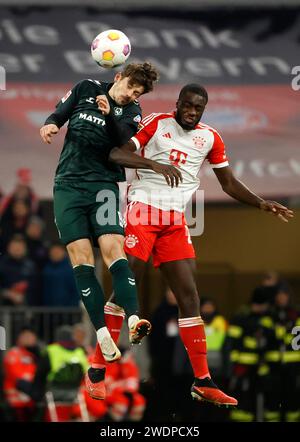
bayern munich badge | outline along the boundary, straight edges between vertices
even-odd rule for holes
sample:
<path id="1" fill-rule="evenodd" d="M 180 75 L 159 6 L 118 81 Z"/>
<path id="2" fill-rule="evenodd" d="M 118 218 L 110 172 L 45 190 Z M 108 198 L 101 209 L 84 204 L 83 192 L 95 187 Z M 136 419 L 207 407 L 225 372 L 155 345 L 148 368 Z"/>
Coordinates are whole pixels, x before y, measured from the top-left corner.
<path id="1" fill-rule="evenodd" d="M 197 136 L 196 135 L 193 139 L 194 144 L 196 148 L 202 148 L 205 144 L 205 139 L 201 137 Z"/>
<path id="2" fill-rule="evenodd" d="M 134 235 L 129 234 L 127 237 L 126 235 L 125 244 L 128 248 L 132 248 L 136 246 L 135 245 L 139 242 L 138 238 Z"/>

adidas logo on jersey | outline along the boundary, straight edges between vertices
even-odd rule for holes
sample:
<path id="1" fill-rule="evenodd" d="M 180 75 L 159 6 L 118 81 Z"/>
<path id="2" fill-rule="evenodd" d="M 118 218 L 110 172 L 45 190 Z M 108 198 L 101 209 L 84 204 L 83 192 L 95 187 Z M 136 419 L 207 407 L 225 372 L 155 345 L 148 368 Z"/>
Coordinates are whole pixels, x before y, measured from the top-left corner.
<path id="1" fill-rule="evenodd" d="M 163 137 L 171 139 L 171 135 L 168 131 L 168 133 L 166 133 L 162 135 Z"/>

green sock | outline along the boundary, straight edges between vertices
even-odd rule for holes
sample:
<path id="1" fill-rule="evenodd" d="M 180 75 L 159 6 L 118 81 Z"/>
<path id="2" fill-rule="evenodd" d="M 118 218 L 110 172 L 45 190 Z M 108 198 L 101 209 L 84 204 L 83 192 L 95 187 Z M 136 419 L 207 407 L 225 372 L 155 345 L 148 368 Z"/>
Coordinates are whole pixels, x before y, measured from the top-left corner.
<path id="1" fill-rule="evenodd" d="M 128 261 L 124 258 L 119 259 L 110 266 L 109 269 L 112 275 L 113 283 L 113 288 L 115 295 L 116 303 L 124 309 L 127 317 L 138 314 L 138 299 L 137 292 L 134 275 L 129 267 Z"/>
<path id="2" fill-rule="evenodd" d="M 104 295 L 103 291 L 96 277 L 95 272 L 95 267 L 91 265 L 79 265 L 73 268 L 74 273 L 77 287 L 84 305 L 92 323 L 96 331 L 102 327 L 106 326 L 104 316 L 104 303 L 105 305 Z"/>

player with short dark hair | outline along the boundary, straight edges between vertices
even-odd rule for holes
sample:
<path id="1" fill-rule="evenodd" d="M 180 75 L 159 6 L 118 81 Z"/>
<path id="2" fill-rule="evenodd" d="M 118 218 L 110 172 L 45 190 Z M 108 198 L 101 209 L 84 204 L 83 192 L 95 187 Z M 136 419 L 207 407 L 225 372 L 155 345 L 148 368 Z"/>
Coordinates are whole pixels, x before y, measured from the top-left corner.
<path id="1" fill-rule="evenodd" d="M 130 64 L 121 72 L 116 74 L 113 84 L 89 79 L 81 81 L 61 99 L 54 112 L 47 119 L 40 131 L 44 143 L 51 143 L 52 136 L 69 120 L 68 128 L 55 176 L 54 193 L 54 206 L 55 220 L 61 240 L 66 246 L 73 268 L 78 291 L 97 333 L 97 338 L 104 361 L 109 362 L 119 359 L 121 355 L 110 334 L 104 318 L 104 294 L 95 274 L 95 266 L 92 245 L 99 246 L 104 261 L 111 273 L 117 303 L 123 307 L 128 318 L 131 343 L 138 343 L 152 329 L 149 321 L 139 319 L 136 289 L 134 276 L 128 265 L 127 257 L 123 250 L 124 238 L 123 222 L 119 209 L 119 190 L 117 182 L 126 180 L 123 167 L 110 162 L 109 155 L 112 148 L 126 142 L 135 134 L 141 118 L 141 109 L 137 99 L 143 94 L 153 90 L 153 83 L 159 78 L 156 70 L 150 63 Z M 101 377 L 97 371 L 98 366 L 90 371 L 94 388 Z M 172 181 L 178 172 L 162 165 L 161 170 L 167 169 L 166 173 Z M 110 314 L 114 315 L 116 311 L 114 304 L 110 304 Z"/>
<path id="2" fill-rule="evenodd" d="M 184 216 L 185 206 L 199 186 L 199 180 L 197 176 L 201 166 L 205 160 L 209 161 L 224 191 L 229 195 L 239 201 L 274 214 L 285 222 L 293 216 L 293 212 L 277 202 L 264 200 L 252 192 L 234 176 L 228 161 L 223 140 L 216 130 L 200 122 L 208 100 L 208 94 L 201 85 L 189 84 L 182 88 L 176 106 L 176 111 L 171 113 L 152 114 L 142 120 L 140 130 L 130 141 L 120 148 L 114 148 L 110 154 L 111 160 L 126 167 L 137 168 L 138 178 L 131 183 L 128 193 L 127 221 L 125 247 L 131 267 L 138 282 L 141 280 L 147 261 L 152 253 L 154 266 L 159 267 L 176 298 L 179 309 L 179 332 L 190 359 L 195 378 L 191 393 L 195 399 L 211 402 L 218 405 L 236 406 L 237 400 L 224 394 L 212 381 L 207 363 L 204 324 L 200 314 L 200 303 L 194 275 L 195 267 L 195 253 Z M 156 166 L 153 159 L 163 164 L 176 166 L 181 172 L 182 179 L 177 188 L 167 188 L 163 177 L 154 173 Z M 141 157 L 134 153 L 135 149 L 141 149 Z"/>

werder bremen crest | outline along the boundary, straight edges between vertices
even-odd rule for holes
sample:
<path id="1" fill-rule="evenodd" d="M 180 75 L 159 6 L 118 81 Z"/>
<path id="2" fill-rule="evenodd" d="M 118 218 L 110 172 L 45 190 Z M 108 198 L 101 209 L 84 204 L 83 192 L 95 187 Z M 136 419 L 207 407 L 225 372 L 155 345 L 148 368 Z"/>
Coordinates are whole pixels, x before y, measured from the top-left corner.
<path id="1" fill-rule="evenodd" d="M 117 116 L 121 116 L 123 113 L 123 109 L 119 107 L 115 107 L 114 110 L 114 114 Z"/>

